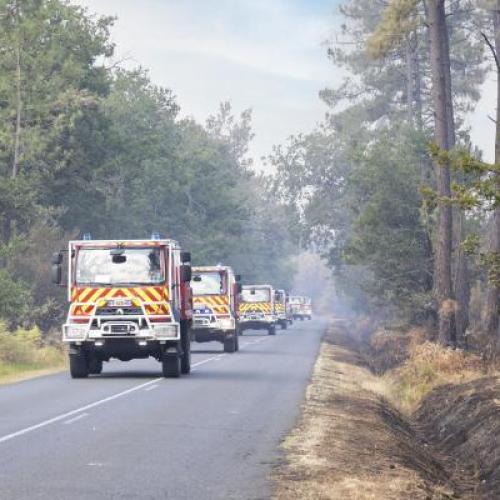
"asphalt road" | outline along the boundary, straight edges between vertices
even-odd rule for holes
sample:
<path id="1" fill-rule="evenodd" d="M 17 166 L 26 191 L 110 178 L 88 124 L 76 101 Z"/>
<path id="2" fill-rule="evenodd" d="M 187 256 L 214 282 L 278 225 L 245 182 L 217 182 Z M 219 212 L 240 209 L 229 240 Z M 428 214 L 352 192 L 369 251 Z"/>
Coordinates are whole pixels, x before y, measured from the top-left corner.
<path id="1" fill-rule="evenodd" d="M 326 323 L 320 320 L 300 322 L 273 337 L 264 332 L 246 331 L 240 342 L 240 353 L 224 354 L 219 343 L 193 344 L 193 373 L 176 380 L 160 378 L 160 364 L 153 360 L 138 360 L 127 363 L 113 362 L 105 365 L 103 374 L 83 380 L 71 380 L 67 372 L 7 386 L 0 387 L 0 500 L 43 499 L 51 500 L 88 499 L 260 499 L 270 498 L 271 488 L 268 477 L 272 467 L 280 457 L 279 442 L 296 421 Z"/>

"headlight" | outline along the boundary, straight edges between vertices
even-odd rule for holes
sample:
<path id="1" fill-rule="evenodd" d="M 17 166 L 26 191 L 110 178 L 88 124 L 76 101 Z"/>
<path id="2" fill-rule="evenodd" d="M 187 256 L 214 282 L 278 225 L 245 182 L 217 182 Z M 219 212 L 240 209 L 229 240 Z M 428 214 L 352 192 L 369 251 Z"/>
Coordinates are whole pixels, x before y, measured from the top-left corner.
<path id="1" fill-rule="evenodd" d="M 155 337 L 159 340 L 167 339 L 176 338 L 178 329 L 177 325 L 153 325 L 153 329 Z"/>
<path id="2" fill-rule="evenodd" d="M 221 329 L 226 330 L 230 330 L 234 328 L 233 321 L 230 319 L 220 319 L 219 321 L 219 325 Z"/>
<path id="3" fill-rule="evenodd" d="M 79 340 L 85 338 L 88 330 L 87 326 L 69 325 L 68 325 L 64 327 L 64 333 L 66 338 L 71 339 Z"/>

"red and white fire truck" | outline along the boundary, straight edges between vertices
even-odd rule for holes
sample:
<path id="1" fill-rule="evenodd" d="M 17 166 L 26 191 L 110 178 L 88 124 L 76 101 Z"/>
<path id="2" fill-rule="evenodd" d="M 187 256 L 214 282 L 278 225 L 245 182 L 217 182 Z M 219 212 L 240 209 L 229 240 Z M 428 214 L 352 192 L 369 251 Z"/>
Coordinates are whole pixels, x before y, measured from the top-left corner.
<path id="1" fill-rule="evenodd" d="M 269 335 L 275 335 L 277 319 L 274 308 L 274 288 L 270 285 L 246 285 L 242 287 L 239 307 L 240 329 L 242 333 L 246 329 L 264 329 L 268 330 Z"/>
<path id="2" fill-rule="evenodd" d="M 190 330 L 192 322 L 192 306 L 190 253 L 182 251 L 177 241 L 154 237 L 148 240 L 118 240 L 94 241 L 90 240 L 70 241 L 68 249 L 68 273 L 67 278 L 69 309 L 67 320 L 63 327 L 63 340 L 69 347 L 70 374 L 74 378 L 83 378 L 91 374 L 101 374 L 103 362 L 115 358 L 124 361 L 152 356 L 161 362 L 163 375 L 167 377 L 177 377 L 182 373 L 190 373 Z M 57 284 L 62 284 L 62 266 L 64 250 L 53 255 L 52 281 Z"/>
<path id="3" fill-rule="evenodd" d="M 274 302 L 275 308 L 275 313 L 277 317 L 277 321 L 279 325 L 280 325 L 282 329 L 287 329 L 289 321 L 289 319 L 287 316 L 287 296 L 285 290 L 281 289 L 275 291 L 275 298 Z"/>
<path id="4" fill-rule="evenodd" d="M 193 294 L 193 319 L 192 338 L 197 342 L 219 341 L 223 344 L 225 352 L 232 353 L 239 350 L 238 332 L 239 326 L 237 314 L 238 308 L 238 298 L 241 291 L 240 276 L 235 275 L 231 267 L 219 265 L 217 266 L 199 266 L 193 267 L 193 275 L 191 283 Z"/>

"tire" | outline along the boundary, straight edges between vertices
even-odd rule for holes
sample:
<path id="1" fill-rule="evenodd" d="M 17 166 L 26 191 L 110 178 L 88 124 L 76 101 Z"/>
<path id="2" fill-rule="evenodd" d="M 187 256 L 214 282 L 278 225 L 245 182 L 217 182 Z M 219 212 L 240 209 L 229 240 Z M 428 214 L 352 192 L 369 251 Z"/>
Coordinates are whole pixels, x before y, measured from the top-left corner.
<path id="1" fill-rule="evenodd" d="M 224 345 L 224 352 L 229 353 L 233 353 L 237 350 L 236 347 L 237 339 L 236 332 L 233 332 L 233 333 L 230 337 L 226 336 L 223 343 Z"/>
<path id="2" fill-rule="evenodd" d="M 162 361 L 162 373 L 165 378 L 178 378 L 181 373 L 181 356 L 177 354 L 169 354 L 163 356 Z"/>
<path id="3" fill-rule="evenodd" d="M 281 324 L 281 328 L 282 330 L 286 330 L 288 326 L 287 321 L 283 321 Z"/>
<path id="4" fill-rule="evenodd" d="M 191 338 L 190 332 L 187 326 L 183 326 L 185 327 L 181 327 L 181 347 L 183 353 L 181 357 L 181 370 L 182 374 L 189 374 L 191 370 L 191 347 L 190 336 Z"/>
<path id="5" fill-rule="evenodd" d="M 89 374 L 89 367 L 87 359 L 85 355 L 81 354 L 71 354 L 69 356 L 70 374 L 73 379 L 87 378 Z"/>
<path id="6" fill-rule="evenodd" d="M 300 318 L 300 321 L 304 321 L 304 317 L 302 315 Z"/>
<path id="7" fill-rule="evenodd" d="M 277 326 L 273 325 L 268 328 L 268 334 L 271 335 L 276 335 L 276 327 Z"/>
<path id="8" fill-rule="evenodd" d="M 89 374 L 96 375 L 101 374 L 103 369 L 103 361 L 93 356 L 89 359 L 88 366 Z"/>

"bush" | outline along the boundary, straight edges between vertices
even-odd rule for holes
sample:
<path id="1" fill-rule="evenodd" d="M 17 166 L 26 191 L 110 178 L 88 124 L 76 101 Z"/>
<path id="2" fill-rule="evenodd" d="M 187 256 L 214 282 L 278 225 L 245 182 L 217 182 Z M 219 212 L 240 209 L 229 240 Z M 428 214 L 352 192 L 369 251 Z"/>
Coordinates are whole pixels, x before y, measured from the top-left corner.
<path id="1" fill-rule="evenodd" d="M 19 328 L 11 333 L 4 323 L 0 322 L 0 367 L 4 368 L 9 367 L 20 369 L 40 369 L 52 367 L 62 364 L 63 360 L 63 354 L 61 348 L 54 346 L 49 346 L 42 344 L 42 339 L 40 330 L 36 327 L 29 329 Z"/>

